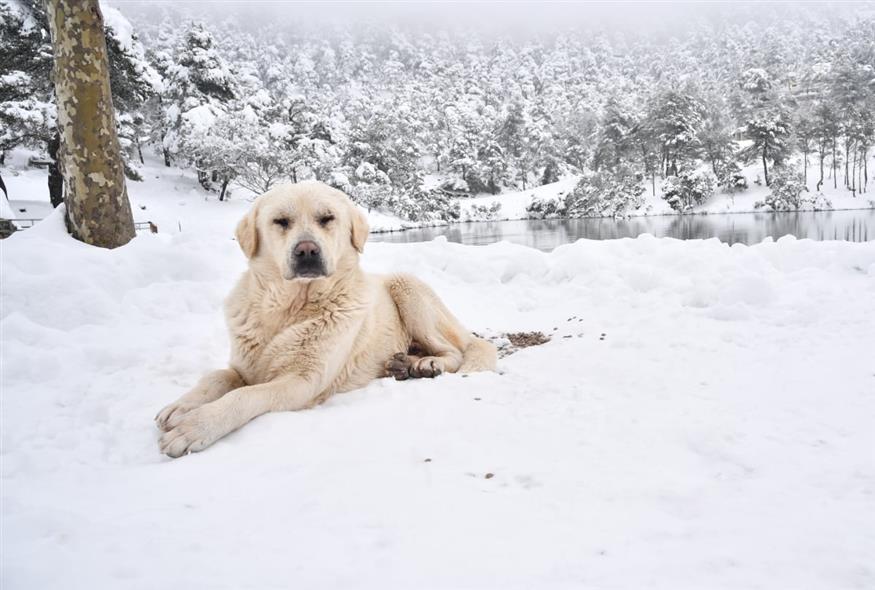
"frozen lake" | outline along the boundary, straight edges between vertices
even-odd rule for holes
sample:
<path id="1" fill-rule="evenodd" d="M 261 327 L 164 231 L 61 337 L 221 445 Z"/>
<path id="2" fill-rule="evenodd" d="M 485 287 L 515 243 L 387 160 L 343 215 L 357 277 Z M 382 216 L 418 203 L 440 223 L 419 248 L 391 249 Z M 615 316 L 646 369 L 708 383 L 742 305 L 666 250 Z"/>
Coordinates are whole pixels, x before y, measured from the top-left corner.
<path id="1" fill-rule="evenodd" d="M 525 220 L 462 223 L 451 225 L 372 235 L 370 240 L 400 243 L 427 241 L 444 235 L 449 241 L 474 245 L 482 245 L 504 240 L 548 251 L 560 245 L 573 242 L 582 238 L 599 240 L 633 237 L 646 233 L 659 237 L 670 237 L 680 239 L 707 239 L 716 237 L 727 243 L 756 244 L 768 237 L 776 239 L 786 235 L 817 240 L 842 240 L 858 242 L 875 240 L 875 209 L 814 212 L 718 214 L 702 215 L 634 217 L 627 219 L 594 218 L 576 219 Z"/>

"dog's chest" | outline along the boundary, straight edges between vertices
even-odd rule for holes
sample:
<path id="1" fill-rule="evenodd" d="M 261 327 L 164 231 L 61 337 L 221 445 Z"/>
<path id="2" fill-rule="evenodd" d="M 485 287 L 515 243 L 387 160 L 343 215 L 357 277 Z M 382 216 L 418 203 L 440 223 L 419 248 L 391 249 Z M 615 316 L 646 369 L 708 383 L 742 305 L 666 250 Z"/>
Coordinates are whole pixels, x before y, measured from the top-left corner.
<path id="1" fill-rule="evenodd" d="M 288 340 L 295 327 L 306 321 L 306 310 L 283 306 L 272 305 L 270 300 L 261 300 L 240 308 L 228 316 L 228 325 L 232 341 L 232 364 L 241 374 L 246 382 L 251 384 L 264 382 L 272 378 L 271 367 L 275 360 L 273 352 L 279 339 Z"/>

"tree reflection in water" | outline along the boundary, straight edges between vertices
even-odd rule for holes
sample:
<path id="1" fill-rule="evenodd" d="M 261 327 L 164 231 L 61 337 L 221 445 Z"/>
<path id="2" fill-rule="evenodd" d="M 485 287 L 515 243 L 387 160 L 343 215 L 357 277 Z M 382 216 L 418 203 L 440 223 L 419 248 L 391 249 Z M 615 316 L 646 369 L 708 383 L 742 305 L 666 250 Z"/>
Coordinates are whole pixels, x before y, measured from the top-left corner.
<path id="1" fill-rule="evenodd" d="M 597 240 L 636 237 L 645 233 L 660 237 L 669 237 L 683 240 L 716 238 L 725 243 L 756 244 L 769 237 L 776 239 L 786 235 L 817 240 L 843 240 L 857 242 L 875 240 L 875 210 L 855 210 L 849 211 L 726 214 L 637 217 L 626 219 L 594 218 L 478 222 L 373 235 L 371 240 L 398 243 L 429 241 L 441 236 L 452 242 L 480 245 L 501 241 L 508 241 L 548 251 L 558 246 L 584 238 Z"/>

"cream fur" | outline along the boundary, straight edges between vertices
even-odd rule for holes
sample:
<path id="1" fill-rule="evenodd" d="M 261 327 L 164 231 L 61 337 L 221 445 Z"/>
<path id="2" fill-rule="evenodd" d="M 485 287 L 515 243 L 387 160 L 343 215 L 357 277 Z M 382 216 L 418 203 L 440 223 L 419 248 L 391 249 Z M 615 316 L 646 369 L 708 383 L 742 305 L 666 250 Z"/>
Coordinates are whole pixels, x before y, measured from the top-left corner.
<path id="1" fill-rule="evenodd" d="M 173 458 L 201 450 L 260 415 L 271 411 L 300 410 L 320 403 L 335 393 L 355 389 L 408 365 L 412 376 L 430 376 L 445 372 L 494 370 L 497 356 L 494 346 L 466 331 L 427 285 L 406 274 L 381 276 L 364 273 L 357 263 L 368 234 L 367 220 L 343 193 L 314 181 L 279 186 L 259 197 L 236 231 L 237 239 L 250 265 L 226 301 L 225 312 L 232 343 L 230 367 L 205 375 L 193 389 L 158 413 L 155 420 L 162 431 L 160 450 Z M 292 250 L 300 240 L 313 241 L 320 247 L 328 276 L 311 279 L 293 276 Z M 274 220 L 289 220 L 285 229 Z M 413 345 L 416 354 L 408 354 Z"/>

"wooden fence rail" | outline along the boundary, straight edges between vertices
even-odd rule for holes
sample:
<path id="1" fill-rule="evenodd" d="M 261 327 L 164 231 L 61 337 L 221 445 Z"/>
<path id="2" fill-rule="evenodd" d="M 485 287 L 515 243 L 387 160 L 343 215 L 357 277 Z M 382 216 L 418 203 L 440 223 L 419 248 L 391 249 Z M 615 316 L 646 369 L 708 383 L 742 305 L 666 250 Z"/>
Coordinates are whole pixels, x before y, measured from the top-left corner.
<path id="1" fill-rule="evenodd" d="M 17 218 L 12 220 L 4 219 L 0 219 L 0 239 L 6 238 L 16 231 L 28 229 L 34 226 L 37 222 L 42 221 L 42 218 Z M 140 231 L 144 231 L 148 230 L 152 233 L 158 233 L 158 226 L 150 221 L 134 222 L 135 230 Z"/>

